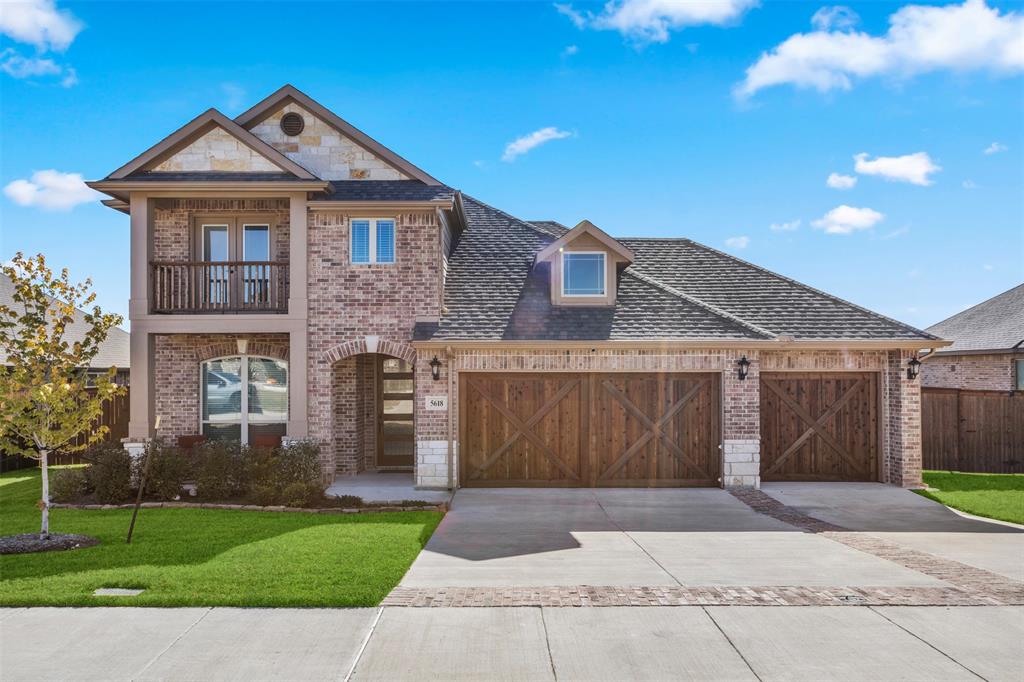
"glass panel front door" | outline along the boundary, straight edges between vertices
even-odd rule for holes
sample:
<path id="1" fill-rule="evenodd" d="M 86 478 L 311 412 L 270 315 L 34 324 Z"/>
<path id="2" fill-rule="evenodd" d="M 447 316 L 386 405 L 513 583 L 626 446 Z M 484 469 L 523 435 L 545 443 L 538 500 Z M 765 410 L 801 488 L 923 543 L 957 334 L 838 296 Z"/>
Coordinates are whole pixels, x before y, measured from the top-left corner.
<path id="1" fill-rule="evenodd" d="M 242 260 L 252 264 L 243 265 L 243 298 L 245 303 L 266 303 L 269 299 L 269 266 L 265 263 L 270 260 L 270 225 L 244 224 L 242 231 Z"/>
<path id="2" fill-rule="evenodd" d="M 411 364 L 399 359 L 381 356 L 378 374 L 378 441 L 377 464 L 381 467 L 412 467 L 414 454 L 413 389 L 413 369 Z"/>

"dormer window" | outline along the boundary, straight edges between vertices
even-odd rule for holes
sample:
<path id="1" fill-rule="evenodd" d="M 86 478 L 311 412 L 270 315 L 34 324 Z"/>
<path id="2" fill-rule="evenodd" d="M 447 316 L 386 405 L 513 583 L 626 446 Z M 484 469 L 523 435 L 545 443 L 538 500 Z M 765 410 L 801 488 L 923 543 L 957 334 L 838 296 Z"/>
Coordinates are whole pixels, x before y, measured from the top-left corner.
<path id="1" fill-rule="evenodd" d="M 606 282 L 606 252 L 575 252 L 562 252 L 562 295 L 568 297 L 584 297 L 605 296 L 607 291 Z"/>

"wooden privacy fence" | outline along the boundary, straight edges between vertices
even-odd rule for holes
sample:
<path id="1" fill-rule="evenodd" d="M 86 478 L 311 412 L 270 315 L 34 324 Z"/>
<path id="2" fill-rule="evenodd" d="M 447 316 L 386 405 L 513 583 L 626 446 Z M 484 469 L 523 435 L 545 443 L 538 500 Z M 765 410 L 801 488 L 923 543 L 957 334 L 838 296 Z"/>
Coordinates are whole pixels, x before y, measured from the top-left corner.
<path id="1" fill-rule="evenodd" d="M 128 435 L 130 388 L 124 395 L 118 396 L 104 403 L 101 417 L 95 422 L 95 427 L 105 425 L 110 429 L 105 437 L 106 441 L 118 443 Z M 35 460 L 19 457 L 9 457 L 4 453 L 0 453 L 3 463 L 2 470 L 18 469 L 36 465 Z M 79 452 L 70 454 L 58 454 L 50 458 L 50 464 L 64 465 L 86 463 Z M 87 438 L 83 436 L 77 441 L 81 443 Z"/>
<path id="2" fill-rule="evenodd" d="M 923 388 L 922 393 L 922 435 L 923 465 L 925 469 L 994 473 L 1024 473 L 1024 392 L 982 391 L 936 388 Z"/>

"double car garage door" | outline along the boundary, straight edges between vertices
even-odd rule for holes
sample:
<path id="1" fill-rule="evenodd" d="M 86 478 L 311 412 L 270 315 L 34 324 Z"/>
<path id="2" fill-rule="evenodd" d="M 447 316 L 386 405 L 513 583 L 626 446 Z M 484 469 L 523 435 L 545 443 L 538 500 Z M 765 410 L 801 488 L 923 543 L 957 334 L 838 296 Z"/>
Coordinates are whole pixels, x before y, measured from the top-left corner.
<path id="1" fill-rule="evenodd" d="M 721 376 L 715 373 L 463 373 L 460 379 L 460 478 L 462 486 L 541 486 L 596 487 L 717 486 L 721 475 Z M 761 393 L 762 479 L 767 480 L 877 480 L 877 391 L 875 374 L 785 374 L 762 374 Z"/>

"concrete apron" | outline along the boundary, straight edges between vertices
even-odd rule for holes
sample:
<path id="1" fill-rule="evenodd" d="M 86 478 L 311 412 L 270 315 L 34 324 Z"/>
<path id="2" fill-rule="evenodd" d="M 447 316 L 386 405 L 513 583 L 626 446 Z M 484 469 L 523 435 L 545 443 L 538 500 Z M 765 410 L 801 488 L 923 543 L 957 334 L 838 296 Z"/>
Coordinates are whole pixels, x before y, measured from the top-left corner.
<path id="1" fill-rule="evenodd" d="M 599 490 L 559 489 L 461 489 L 454 498 L 451 510 L 402 581 L 400 588 L 584 586 L 722 586 L 745 587 L 798 586 L 811 587 L 938 588 L 947 586 L 944 581 L 758 513 L 723 490 L 710 489 Z M 832 515 L 836 523 L 857 520 L 858 509 L 885 508 L 901 517 L 905 528 L 920 523 L 925 532 L 911 533 L 907 537 L 952 533 L 972 533 L 987 559 L 981 567 L 1015 578 L 1024 535 L 1004 526 L 969 521 L 932 502 L 904 490 L 878 484 L 868 487 L 807 484 L 801 489 L 825 499 L 851 498 L 850 513 Z M 970 563 L 972 555 L 952 549 L 948 558 Z M 870 502 L 858 505 L 851 502 L 866 494 Z M 880 528 L 888 529 L 885 513 L 878 519 Z M 871 529 L 867 518 L 859 525 Z"/>

